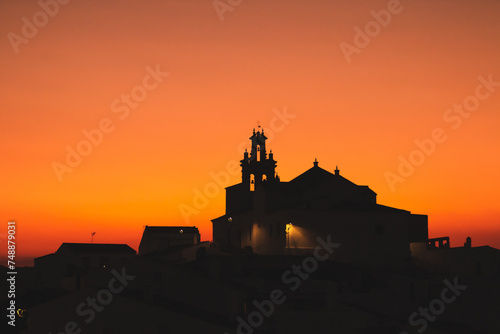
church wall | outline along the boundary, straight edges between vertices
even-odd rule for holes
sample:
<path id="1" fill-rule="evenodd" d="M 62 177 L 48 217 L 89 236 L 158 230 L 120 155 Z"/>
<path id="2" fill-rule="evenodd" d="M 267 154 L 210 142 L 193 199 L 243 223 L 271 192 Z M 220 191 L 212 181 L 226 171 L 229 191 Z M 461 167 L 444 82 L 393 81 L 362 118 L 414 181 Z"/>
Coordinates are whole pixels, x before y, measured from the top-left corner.
<path id="1" fill-rule="evenodd" d="M 428 215 L 422 215 L 412 214 L 409 218 L 409 242 L 420 242 L 427 241 L 428 237 Z"/>
<path id="2" fill-rule="evenodd" d="M 252 209 L 252 204 L 253 192 L 249 192 L 249 186 L 241 184 L 226 188 L 226 215 L 232 215 L 239 212 L 243 212 Z"/>
<path id="3" fill-rule="evenodd" d="M 413 215 L 407 212 L 368 212 L 321 210 L 284 210 L 268 213 L 260 202 L 265 202 L 265 198 L 259 196 L 255 203 L 256 209 L 231 216 L 232 222 L 227 221 L 228 216 L 224 216 L 214 221 L 214 240 L 216 244 L 230 246 L 228 250 L 236 251 L 248 246 L 257 254 L 268 254 L 307 253 L 312 251 L 318 244 L 316 240 L 320 236 L 324 241 L 330 234 L 333 242 L 337 242 L 342 244 L 341 248 L 336 252 L 335 260 L 346 262 L 367 263 L 391 263 L 410 259 L 409 242 L 410 230 L 418 226 L 418 235 L 422 236 L 427 233 L 427 217 L 422 215 Z M 292 222 L 292 229 L 290 233 L 290 248 L 287 248 L 288 240 L 285 230 L 286 224 Z"/>
<path id="4" fill-rule="evenodd" d="M 332 211 L 284 210 L 277 213 L 259 215 L 251 218 L 249 214 L 239 216 L 232 228 L 241 231 L 241 247 L 250 246 L 254 252 L 260 254 L 278 254 L 311 252 L 318 244 L 315 238 L 320 237 L 324 240 L 331 234 L 331 241 L 343 244 L 336 252 L 335 260 L 347 262 L 372 263 L 387 263 L 401 261 L 409 258 L 408 225 L 408 214 L 394 213 L 360 212 Z M 293 224 L 290 233 L 289 249 L 287 246 L 288 238 L 285 232 L 285 225 L 290 222 Z M 248 236 L 252 229 L 252 241 Z"/>

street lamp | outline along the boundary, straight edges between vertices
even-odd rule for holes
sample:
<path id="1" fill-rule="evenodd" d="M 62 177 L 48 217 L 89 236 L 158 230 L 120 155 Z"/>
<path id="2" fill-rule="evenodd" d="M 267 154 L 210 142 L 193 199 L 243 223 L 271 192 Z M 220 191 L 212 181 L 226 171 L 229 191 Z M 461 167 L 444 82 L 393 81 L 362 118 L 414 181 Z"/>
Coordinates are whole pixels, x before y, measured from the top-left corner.
<path id="1" fill-rule="evenodd" d="M 286 225 L 286 229 L 285 229 L 288 239 L 288 243 L 287 247 L 289 248 L 290 236 L 290 231 L 292 227 L 292 223 L 291 222 L 287 224 Z"/>

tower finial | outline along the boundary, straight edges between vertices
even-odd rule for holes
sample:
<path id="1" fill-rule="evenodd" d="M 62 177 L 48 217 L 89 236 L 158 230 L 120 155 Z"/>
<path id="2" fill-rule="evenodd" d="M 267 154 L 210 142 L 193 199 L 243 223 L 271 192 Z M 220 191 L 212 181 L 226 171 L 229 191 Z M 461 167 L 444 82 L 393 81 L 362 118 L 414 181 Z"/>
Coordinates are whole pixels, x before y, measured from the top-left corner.
<path id="1" fill-rule="evenodd" d="M 314 163 L 313 161 L 313 166 L 316 167 L 318 167 L 318 162 L 316 157 Z"/>

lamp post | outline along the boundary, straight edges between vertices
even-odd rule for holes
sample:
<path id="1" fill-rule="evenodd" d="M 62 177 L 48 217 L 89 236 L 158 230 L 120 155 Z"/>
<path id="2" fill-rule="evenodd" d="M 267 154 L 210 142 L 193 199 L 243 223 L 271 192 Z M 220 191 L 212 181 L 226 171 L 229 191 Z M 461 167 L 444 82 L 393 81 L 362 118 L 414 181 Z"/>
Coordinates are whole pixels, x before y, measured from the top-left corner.
<path id="1" fill-rule="evenodd" d="M 289 250 L 290 235 L 290 231 L 292 227 L 292 223 L 291 222 L 287 224 L 286 225 L 286 229 L 285 229 L 287 236 L 288 240 L 287 241 L 287 247 Z"/>

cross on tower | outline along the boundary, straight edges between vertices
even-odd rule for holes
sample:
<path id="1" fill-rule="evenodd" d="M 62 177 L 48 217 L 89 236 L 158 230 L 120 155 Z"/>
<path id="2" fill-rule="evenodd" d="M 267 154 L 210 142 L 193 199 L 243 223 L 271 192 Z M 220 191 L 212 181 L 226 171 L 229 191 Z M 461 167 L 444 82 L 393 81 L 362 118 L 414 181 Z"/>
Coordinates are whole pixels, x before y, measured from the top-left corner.
<path id="1" fill-rule="evenodd" d="M 258 128 L 261 128 L 260 123 L 262 122 L 258 121 L 257 122 Z"/>

